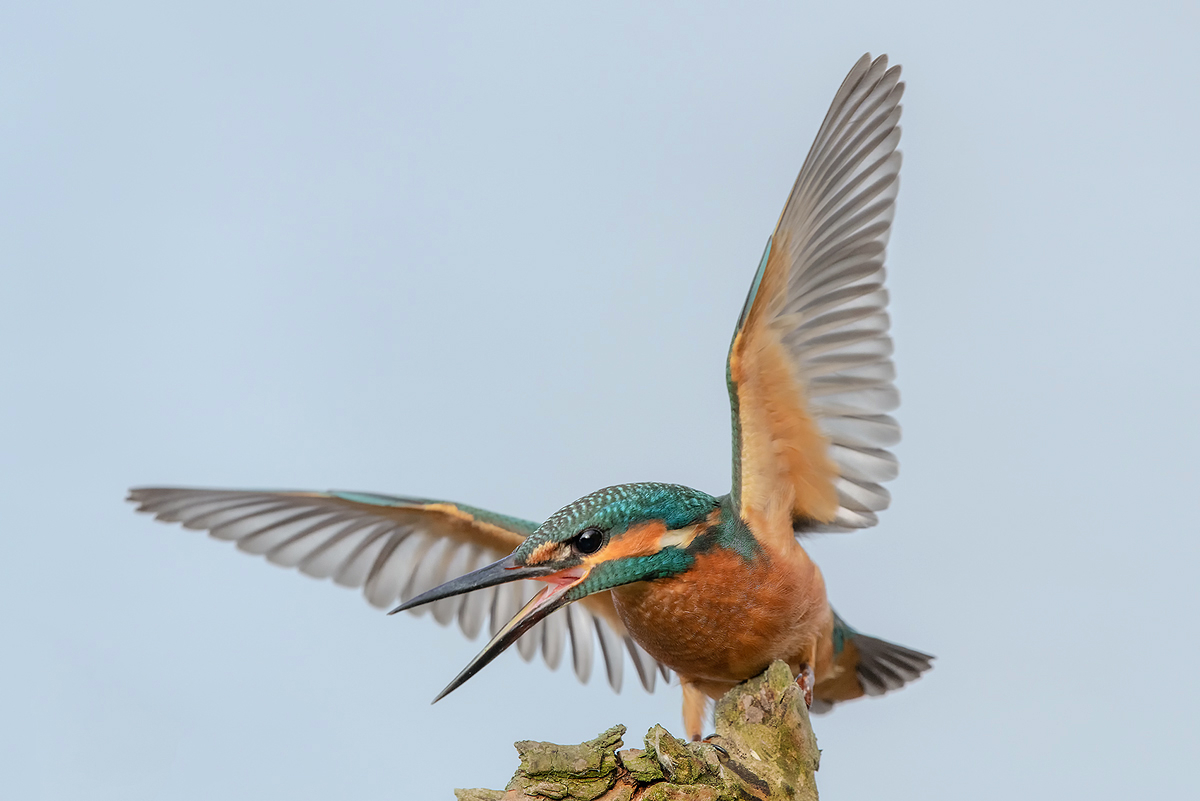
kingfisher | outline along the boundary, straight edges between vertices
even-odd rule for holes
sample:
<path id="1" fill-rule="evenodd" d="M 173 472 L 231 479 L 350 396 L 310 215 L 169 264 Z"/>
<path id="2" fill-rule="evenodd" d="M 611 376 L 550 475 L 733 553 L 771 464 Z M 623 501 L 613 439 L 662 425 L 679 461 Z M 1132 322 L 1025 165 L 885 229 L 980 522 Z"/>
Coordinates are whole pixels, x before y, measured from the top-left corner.
<path id="1" fill-rule="evenodd" d="M 679 679 L 686 734 L 699 740 L 710 702 L 779 659 L 788 664 L 811 710 L 822 712 L 841 702 L 898 689 L 930 668 L 933 656 L 860 633 L 830 606 L 822 573 L 800 543 L 806 535 L 871 528 L 891 500 L 883 484 L 896 477 L 899 426 L 890 413 L 898 407 L 884 278 L 886 251 L 898 192 L 901 82 L 899 67 L 867 54 L 856 63 L 835 95 L 758 264 L 726 357 L 726 377 L 732 412 L 732 488 L 723 496 L 669 483 L 630 483 L 603 488 L 567 505 L 541 524 L 450 501 L 359 492 L 259 491 L 163 487 L 133 488 L 129 496 L 140 511 L 199 530 L 278 565 L 361 590 L 372 606 L 425 613 L 475 639 L 486 623 L 491 640 L 434 701 L 453 691 L 513 644 L 527 661 L 539 652 L 556 669 L 569 645 L 576 675 L 587 682 L 599 647 L 610 684 L 619 692 L 627 655 L 643 686 L 653 692 L 656 677 Z"/>

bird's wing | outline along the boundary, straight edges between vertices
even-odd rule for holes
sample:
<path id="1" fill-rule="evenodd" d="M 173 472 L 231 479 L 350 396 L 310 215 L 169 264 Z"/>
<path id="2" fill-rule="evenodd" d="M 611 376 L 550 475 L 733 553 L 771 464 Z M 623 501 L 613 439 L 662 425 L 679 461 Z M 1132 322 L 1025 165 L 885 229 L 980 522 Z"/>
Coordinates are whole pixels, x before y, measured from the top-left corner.
<path id="1" fill-rule="evenodd" d="M 898 407 L 884 285 L 884 260 L 898 188 L 901 94 L 898 66 L 888 70 L 886 56 L 871 61 L 868 54 L 855 65 L 838 91 L 796 181 L 754 279 L 733 338 L 727 368 L 734 427 L 734 499 L 745 518 L 789 501 L 795 531 L 843 531 L 873 526 L 891 498 L 881 484 L 897 476 L 897 461 L 887 449 L 899 442 L 899 426 L 887 413 Z"/>
<path id="2" fill-rule="evenodd" d="M 186 528 L 206 530 L 216 539 L 235 541 L 240 550 L 265 557 L 269 562 L 352 588 L 361 587 L 368 602 L 382 610 L 507 555 L 539 526 L 532 522 L 450 502 L 351 492 L 256 491 L 177 488 L 134 488 L 128 499 L 159 520 L 180 523 Z M 624 666 L 623 651 L 628 651 L 643 685 L 652 692 L 657 672 L 668 673 L 630 638 L 615 611 L 610 592 L 594 594 L 549 616 L 517 641 L 517 649 L 527 662 L 540 649 L 547 664 L 556 669 L 569 643 L 576 675 L 586 683 L 593 667 L 595 642 L 598 638 L 610 683 L 619 692 Z M 410 611 L 420 616 L 427 608 L 438 622 L 445 625 L 456 619 L 466 637 L 475 638 L 487 622 L 492 635 L 541 589 L 535 581 L 518 581 L 449 598 Z"/>

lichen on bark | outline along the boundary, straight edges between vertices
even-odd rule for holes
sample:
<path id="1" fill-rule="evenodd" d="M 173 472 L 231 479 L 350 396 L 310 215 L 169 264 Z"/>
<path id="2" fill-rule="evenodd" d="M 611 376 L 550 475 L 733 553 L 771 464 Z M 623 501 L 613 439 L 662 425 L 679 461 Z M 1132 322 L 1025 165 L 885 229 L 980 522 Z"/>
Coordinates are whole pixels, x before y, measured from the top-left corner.
<path id="1" fill-rule="evenodd" d="M 646 733 L 643 749 L 622 749 L 625 726 L 614 726 L 594 739 L 576 746 L 531 741 L 515 743 L 521 764 L 504 791 L 479 789 L 454 790 L 458 801 L 717 801 L 744 801 L 748 799 L 791 799 L 815 801 L 817 797 L 814 775 L 819 765 L 819 752 L 802 697 L 787 665 L 777 661 L 762 674 L 734 688 L 716 704 L 715 735 L 700 743 L 683 742 L 657 724 Z"/>

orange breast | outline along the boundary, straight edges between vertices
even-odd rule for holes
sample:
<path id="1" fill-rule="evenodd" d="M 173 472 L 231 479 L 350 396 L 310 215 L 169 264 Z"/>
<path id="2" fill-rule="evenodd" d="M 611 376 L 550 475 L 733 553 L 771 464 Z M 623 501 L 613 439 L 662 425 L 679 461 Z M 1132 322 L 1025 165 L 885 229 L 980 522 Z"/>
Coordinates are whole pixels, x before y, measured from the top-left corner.
<path id="1" fill-rule="evenodd" d="M 693 568 L 680 576 L 623 586 L 612 591 L 616 610 L 632 636 L 650 654 L 677 672 L 683 678 L 707 682 L 736 683 L 756 675 L 776 659 L 783 659 L 796 670 L 806 662 L 818 667 L 818 646 L 831 629 L 832 620 L 820 572 L 798 544 L 781 552 L 766 553 L 749 564 L 737 554 L 723 549 L 699 555 Z"/>

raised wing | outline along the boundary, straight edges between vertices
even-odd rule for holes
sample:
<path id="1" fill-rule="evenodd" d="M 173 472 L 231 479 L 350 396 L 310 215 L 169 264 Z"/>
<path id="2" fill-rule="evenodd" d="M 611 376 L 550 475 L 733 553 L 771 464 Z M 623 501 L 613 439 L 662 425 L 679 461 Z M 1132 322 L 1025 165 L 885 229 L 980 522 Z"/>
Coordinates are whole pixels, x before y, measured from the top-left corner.
<path id="1" fill-rule="evenodd" d="M 795 531 L 843 531 L 873 526 L 891 498 L 881 484 L 897 476 L 897 461 L 887 449 L 899 442 L 899 426 L 887 413 L 898 407 L 884 278 L 884 260 L 898 187 L 901 95 L 898 66 L 888 69 L 885 55 L 872 62 L 867 54 L 855 65 L 840 88 L 805 161 L 760 264 L 735 331 L 727 367 L 734 426 L 734 499 L 746 519 L 789 505 Z"/>
<path id="2" fill-rule="evenodd" d="M 450 502 L 348 492 L 253 491 L 176 488 L 134 488 L 127 498 L 157 519 L 208 532 L 217 539 L 234 541 L 240 550 L 265 557 L 270 562 L 348 587 L 361 588 L 368 602 L 382 610 L 507 555 L 539 526 L 532 522 Z M 628 636 L 607 593 L 596 594 L 554 613 L 524 635 L 516 644 L 520 655 L 528 662 L 539 649 L 550 668 L 558 668 L 569 639 L 575 673 L 583 683 L 589 679 L 594 659 L 594 642 L 598 638 L 611 686 L 619 692 L 623 680 L 624 650 L 628 650 L 643 686 L 652 692 L 657 670 L 669 674 Z M 410 611 L 418 616 L 428 609 L 443 626 L 455 620 L 466 637 L 474 639 L 487 621 L 492 635 L 541 589 L 537 582 L 518 581 L 442 600 Z"/>

